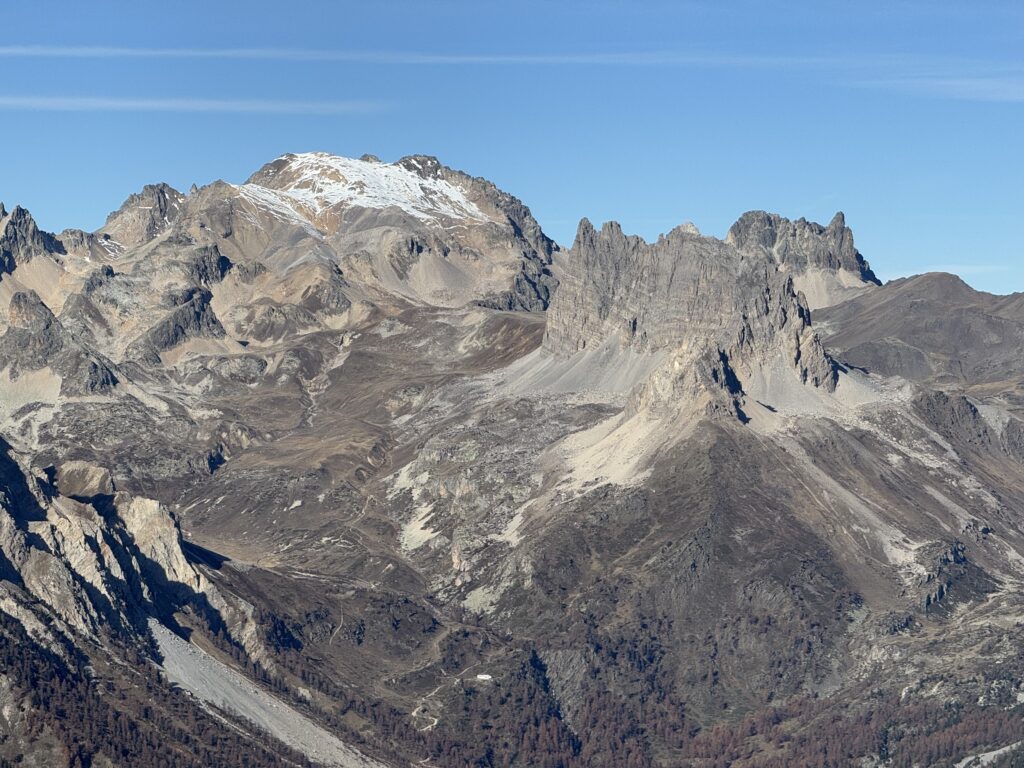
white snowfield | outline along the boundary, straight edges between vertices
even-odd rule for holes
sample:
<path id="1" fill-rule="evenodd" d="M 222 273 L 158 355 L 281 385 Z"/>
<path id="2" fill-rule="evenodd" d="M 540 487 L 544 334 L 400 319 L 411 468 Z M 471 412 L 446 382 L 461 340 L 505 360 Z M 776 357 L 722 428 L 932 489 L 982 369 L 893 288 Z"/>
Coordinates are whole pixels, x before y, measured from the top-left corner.
<path id="1" fill-rule="evenodd" d="M 320 234 L 296 207 L 297 201 L 283 193 L 254 184 L 245 184 L 241 185 L 233 185 L 247 201 L 269 212 L 281 220 L 301 226 L 310 234 L 316 237 Z"/>
<path id="2" fill-rule="evenodd" d="M 244 677 L 193 645 L 183 640 L 158 622 L 150 619 L 150 627 L 164 660 L 163 669 L 168 679 L 206 703 L 247 720 L 317 763 L 336 768 L 387 768 L 384 764 L 364 756 L 287 704 L 259 688 Z"/>
<path id="3" fill-rule="evenodd" d="M 424 178 L 402 166 L 372 161 L 357 160 L 319 152 L 294 155 L 273 179 L 274 183 L 241 185 L 242 192 L 281 213 L 286 209 L 305 209 L 316 215 L 327 209 L 339 206 L 378 209 L 394 207 L 422 220 L 433 220 L 443 217 L 460 220 L 489 221 L 488 217 L 466 196 L 462 189 L 444 180 Z"/>

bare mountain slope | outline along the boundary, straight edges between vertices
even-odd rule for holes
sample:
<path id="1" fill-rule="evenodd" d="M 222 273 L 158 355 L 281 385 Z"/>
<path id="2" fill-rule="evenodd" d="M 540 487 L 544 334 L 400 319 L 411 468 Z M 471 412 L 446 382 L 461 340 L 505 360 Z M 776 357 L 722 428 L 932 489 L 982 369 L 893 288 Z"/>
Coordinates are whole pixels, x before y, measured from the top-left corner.
<path id="1" fill-rule="evenodd" d="M 816 321 L 826 329 L 827 344 L 849 363 L 885 375 L 895 375 L 936 386 L 963 390 L 980 398 L 996 397 L 1020 411 L 1022 400 L 1021 381 L 1024 376 L 1024 360 L 1019 353 L 1024 343 L 1024 299 L 1021 295 L 997 296 L 973 290 L 955 275 L 932 273 L 893 281 L 879 289 L 816 314 Z"/>
<path id="2" fill-rule="evenodd" d="M 5 452 L 0 522 L 1 633 L 27 652 L 2 658 L 3 759 L 69 763 L 76 748 L 96 764 L 138 764 L 154 745 L 171 748 L 175 765 L 294 765 L 352 761 L 397 766 L 696 766 L 945 765 L 1022 740 L 1021 587 L 1024 577 L 1024 428 L 1019 409 L 1019 298 L 981 295 L 950 279 L 925 276 L 879 286 L 840 214 L 827 226 L 756 212 L 743 215 L 723 242 L 683 225 L 653 242 L 583 220 L 571 250 L 559 251 L 516 198 L 423 155 L 386 163 L 314 153 L 281 156 L 238 185 L 218 182 L 183 195 L 157 184 L 128 199 L 99 232 L 42 233 L 22 210 L 0 217 L 0 412 Z M 144 689 L 155 703 L 150 715 L 93 728 L 76 743 L 60 711 L 112 712 Z M 40 680 L 70 679 L 49 708 L 31 693 Z"/>

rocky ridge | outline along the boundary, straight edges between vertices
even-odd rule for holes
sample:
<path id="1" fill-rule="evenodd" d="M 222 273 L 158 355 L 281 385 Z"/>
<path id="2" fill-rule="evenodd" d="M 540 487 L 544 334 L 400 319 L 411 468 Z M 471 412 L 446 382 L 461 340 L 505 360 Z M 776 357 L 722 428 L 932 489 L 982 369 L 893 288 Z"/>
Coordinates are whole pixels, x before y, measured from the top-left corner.
<path id="1" fill-rule="evenodd" d="M 1013 373 L 1021 305 L 1015 297 L 986 297 L 933 275 L 879 286 L 840 214 L 827 227 L 754 211 L 741 217 L 723 242 L 684 225 L 652 242 L 583 220 L 571 250 L 559 251 L 521 202 L 486 182 L 416 155 L 391 163 L 313 153 L 281 156 L 238 185 L 216 182 L 183 195 L 157 184 L 128 199 L 99 232 L 40 233 L 26 212 L 0 215 L 7 268 L 0 275 L 0 403 L 4 442 L 0 576 L 7 633 L 41 659 L 73 648 L 115 683 L 162 663 L 237 730 L 260 739 L 241 711 L 254 706 L 263 719 L 279 704 L 383 765 L 415 764 L 708 765 L 708 754 L 761 766 L 813 764 L 822 746 L 876 766 L 940 742 L 949 756 L 1015 741 L 1020 667 L 1015 652 L 1021 586 L 1024 434 Z M 217 698 L 175 663 L 198 658 L 252 701 Z M 14 667 L 0 670 L 0 695 L 30 712 Z M 886 747 L 846 725 L 884 711 Z M 21 732 L 0 747 L 0 758 L 27 756 Z M 263 756 L 302 760 L 276 741 Z M 974 359 L 964 351 L 972 333 L 985 340 Z"/>
<path id="2" fill-rule="evenodd" d="M 836 371 L 811 327 L 811 316 L 803 296 L 794 290 L 793 280 L 768 259 L 750 260 L 730 245 L 680 226 L 651 245 L 636 236 L 627 237 L 616 223 L 605 224 L 599 232 L 585 219 L 567 256 L 559 294 L 550 312 L 543 349 L 556 357 L 567 358 L 608 345 L 621 352 L 656 356 L 659 361 L 642 397 L 650 405 L 656 402 L 677 404 L 700 393 L 735 401 L 733 408 L 740 408 L 744 377 L 755 367 L 770 365 L 777 359 L 793 370 L 795 380 L 832 392 L 836 384 Z"/>
<path id="3" fill-rule="evenodd" d="M 116 244 L 125 248 L 136 247 L 152 240 L 169 228 L 181 211 L 186 197 L 168 185 L 162 183 L 154 185 L 147 185 L 138 193 L 129 196 L 118 210 L 110 214 L 104 226 L 98 234 L 109 238 Z"/>
<path id="4" fill-rule="evenodd" d="M 854 246 L 853 233 L 846 225 L 844 214 L 838 212 L 827 227 L 801 219 L 794 221 L 761 211 L 753 211 L 744 214 L 729 230 L 725 240 L 744 253 L 769 255 L 784 270 L 792 274 L 798 289 L 804 293 L 812 309 L 826 307 L 846 300 L 880 283 L 867 262 Z"/>
<path id="5" fill-rule="evenodd" d="M 65 631 L 99 641 L 105 631 L 127 639 L 147 635 L 146 622 L 151 615 L 169 620 L 174 611 L 191 607 L 206 621 L 205 611 L 228 612 L 228 607 L 213 585 L 186 560 L 176 519 L 157 501 L 117 491 L 107 470 L 85 462 L 67 462 L 57 471 L 36 472 L 26 467 L 23 459 L 5 444 L 2 465 L 0 544 L 4 574 L 4 610 L 22 621 L 42 643 L 53 643 L 51 619 Z"/>

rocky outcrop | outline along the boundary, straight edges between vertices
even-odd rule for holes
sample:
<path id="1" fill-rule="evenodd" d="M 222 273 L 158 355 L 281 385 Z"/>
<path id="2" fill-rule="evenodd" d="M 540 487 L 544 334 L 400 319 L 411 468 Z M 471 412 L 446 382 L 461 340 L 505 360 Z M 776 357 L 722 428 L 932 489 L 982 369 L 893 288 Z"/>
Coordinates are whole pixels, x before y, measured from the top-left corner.
<path id="1" fill-rule="evenodd" d="M 814 268 L 830 270 L 844 270 L 854 273 L 866 282 L 880 284 L 867 262 L 854 246 L 852 230 L 846 224 L 844 214 L 839 211 L 826 227 L 801 219 L 792 221 L 778 215 L 761 211 L 744 213 L 729 231 L 726 241 L 745 251 L 762 251 L 768 253 L 781 265 L 787 265 L 798 271 Z"/>
<path id="2" fill-rule="evenodd" d="M 1006 452 L 1018 461 L 1024 464 L 1024 421 L 1012 417 L 1008 419 L 1003 431 L 1002 438 L 1003 444 Z"/>
<path id="3" fill-rule="evenodd" d="M 169 228 L 181 212 L 186 197 L 165 183 L 144 186 L 141 191 L 128 197 L 119 209 L 109 215 L 101 233 L 109 236 L 117 243 L 127 248 L 138 246 L 151 241 Z"/>
<path id="4" fill-rule="evenodd" d="M 927 391 L 920 394 L 914 402 L 915 407 L 925 421 L 942 436 L 955 443 L 980 448 L 988 447 L 996 441 L 989 425 L 973 402 L 961 394 L 952 394 L 941 391 Z"/>
<path id="5" fill-rule="evenodd" d="M 212 606 L 225 606 L 217 591 L 185 558 L 177 523 L 157 501 L 115 492 L 107 470 L 81 462 L 68 462 L 57 471 L 58 490 L 31 472 L 4 442 L 0 456 L 0 559 L 9 565 L 1 587 L 8 599 L 29 613 L 52 616 L 68 631 L 94 637 L 106 629 L 127 638 L 147 635 L 146 617 L 169 610 L 191 608 L 206 619 Z"/>
<path id="6" fill-rule="evenodd" d="M 60 352 L 63 346 L 63 341 L 59 325 L 53 314 L 34 291 L 19 291 L 13 295 L 8 311 L 8 329 L 5 335 L 6 346 L 21 365 L 33 370 L 46 366 L 56 353 Z"/>
<path id="7" fill-rule="evenodd" d="M 162 580 L 183 586 L 198 595 L 211 587 L 195 568 L 187 561 L 181 546 L 181 534 L 176 521 L 156 500 L 120 494 L 115 497 L 115 507 L 119 518 L 137 550 L 140 570 L 150 582 Z"/>
<path id="8" fill-rule="evenodd" d="M 24 372 L 35 371 L 49 367 L 61 377 L 61 391 L 65 394 L 79 394 L 105 392 L 113 388 L 118 380 L 111 363 L 73 339 L 50 310 L 33 291 L 19 291 L 12 297 L 9 309 L 9 327 L 0 338 L 0 369 L 7 369 L 14 377 Z"/>
<path id="9" fill-rule="evenodd" d="M 803 290 L 813 308 L 831 305 L 852 297 L 866 288 L 880 283 L 867 262 L 855 248 L 852 230 L 847 226 L 842 212 L 837 213 L 827 227 L 801 219 L 794 221 L 763 211 L 753 211 L 744 214 L 729 230 L 726 240 L 742 252 L 770 257 L 785 271 L 792 275 L 799 290 Z"/>
<path id="10" fill-rule="evenodd" d="M 742 377 L 757 367 L 782 361 L 799 381 L 832 392 L 837 374 L 810 325 L 810 313 L 802 296 L 795 292 L 792 279 L 767 258 L 751 259 L 726 242 L 699 235 L 690 227 L 680 227 L 650 244 L 638 237 L 625 235 L 617 223 L 607 223 L 598 231 L 586 219 L 580 224 L 573 248 L 567 254 L 561 287 L 550 312 L 543 348 L 553 356 L 566 358 L 602 347 L 663 357 L 665 361 L 648 386 L 648 397 L 662 402 L 709 389 L 734 397 L 742 393 Z"/>
<path id="11" fill-rule="evenodd" d="M 231 261 L 220 252 L 216 245 L 210 246 L 200 246 L 194 249 L 181 263 L 182 271 L 185 277 L 192 283 L 197 285 L 210 286 L 223 280 L 232 266 Z"/>
<path id="12" fill-rule="evenodd" d="M 172 294 L 166 297 L 166 301 L 174 307 L 165 317 L 128 346 L 125 353 L 126 359 L 156 365 L 160 363 L 160 352 L 168 350 L 188 339 L 198 337 L 219 338 L 224 336 L 225 332 L 211 305 L 211 292 L 200 289 L 188 289 L 182 292 Z"/>
<path id="13" fill-rule="evenodd" d="M 548 308 L 558 286 L 558 278 L 554 275 L 551 262 L 533 258 L 525 258 L 521 265 L 521 270 L 513 279 L 511 288 L 494 296 L 483 299 L 478 303 L 482 306 L 507 311 L 522 311 L 535 312 L 544 311 Z"/>
<path id="14" fill-rule="evenodd" d="M 967 546 L 960 540 L 951 543 L 939 542 L 923 549 L 918 555 L 923 571 L 915 590 L 918 596 L 920 610 L 929 613 L 948 614 L 957 604 L 982 599 L 987 595 L 997 591 L 996 585 L 988 575 L 969 559 Z"/>
<path id="15" fill-rule="evenodd" d="M 65 254 L 64 245 L 53 235 L 40 230 L 32 217 L 26 209 L 16 206 L 9 214 L 0 207 L 0 272 L 11 274 L 18 265 L 27 263 L 34 258 L 43 254 Z"/>

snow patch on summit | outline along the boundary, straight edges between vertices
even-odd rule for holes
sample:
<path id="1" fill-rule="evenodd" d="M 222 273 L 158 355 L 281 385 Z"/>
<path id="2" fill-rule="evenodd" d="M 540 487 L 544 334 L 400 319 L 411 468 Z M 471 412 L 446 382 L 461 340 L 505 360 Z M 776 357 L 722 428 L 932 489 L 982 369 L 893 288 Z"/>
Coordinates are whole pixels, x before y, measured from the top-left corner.
<path id="1" fill-rule="evenodd" d="M 310 235 L 319 236 L 319 232 L 311 226 L 310 222 L 294 207 L 295 201 L 289 196 L 256 184 L 232 185 L 248 202 L 270 212 L 280 219 L 303 227 Z M 258 220 L 253 220 L 253 224 L 259 224 Z"/>
<path id="2" fill-rule="evenodd" d="M 423 178 L 404 166 L 340 157 L 326 153 L 316 152 L 288 156 L 288 164 L 278 170 L 267 171 L 259 182 L 250 181 L 245 187 L 257 186 L 275 191 L 293 203 L 306 208 L 316 215 L 335 206 L 352 206 L 372 209 L 397 208 L 421 220 L 434 220 L 440 217 L 489 221 L 489 217 L 474 204 L 459 187 L 443 179 Z"/>

